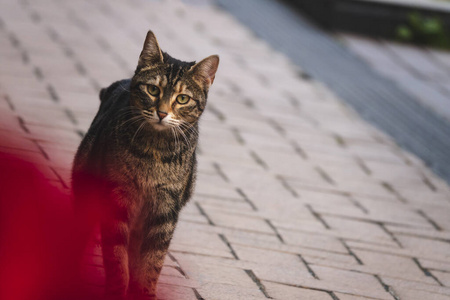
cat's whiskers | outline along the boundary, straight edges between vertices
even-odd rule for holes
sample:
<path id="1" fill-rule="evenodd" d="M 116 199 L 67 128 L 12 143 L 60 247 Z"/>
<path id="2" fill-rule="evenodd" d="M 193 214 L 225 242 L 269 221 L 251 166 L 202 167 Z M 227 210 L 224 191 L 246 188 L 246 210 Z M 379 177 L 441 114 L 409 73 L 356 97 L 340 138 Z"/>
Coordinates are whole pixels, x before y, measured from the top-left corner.
<path id="1" fill-rule="evenodd" d="M 131 146 L 133 143 L 135 138 L 141 129 L 147 124 L 149 123 L 144 119 L 141 124 L 138 128 L 133 136 L 132 140 L 131 141 Z"/>
<path id="2" fill-rule="evenodd" d="M 179 121 L 177 124 L 177 126 L 180 132 L 185 136 L 190 135 L 188 136 L 193 135 L 196 137 L 198 137 L 199 132 L 195 126 L 183 120 L 179 120 Z M 188 144 L 191 145 L 190 141 Z"/>
<path id="3" fill-rule="evenodd" d="M 199 136 L 199 133 L 197 128 L 191 125 L 188 127 L 188 133 L 189 131 L 197 137 Z"/>
<path id="4" fill-rule="evenodd" d="M 174 149 L 176 149 L 177 145 L 176 136 L 173 129 L 174 128 L 170 128 L 171 132 L 174 137 L 175 145 Z"/>
<path id="5" fill-rule="evenodd" d="M 123 108 L 117 113 L 119 113 L 118 116 L 119 119 L 126 117 L 126 116 L 131 114 L 135 116 L 130 117 L 132 118 L 136 116 L 140 115 L 140 111 L 139 109 L 135 107 L 130 106 L 128 107 Z M 128 121 L 127 119 L 126 123 Z"/>
<path id="6" fill-rule="evenodd" d="M 128 106 L 126 107 L 125 107 L 119 110 L 119 113 L 130 113 L 134 111 L 135 112 L 139 112 L 140 110 L 139 108 L 132 106 Z"/>
<path id="7" fill-rule="evenodd" d="M 175 144 L 174 149 L 177 149 L 180 142 L 179 140 L 178 133 L 175 127 L 170 127 L 172 133 L 174 137 Z"/>
<path id="8" fill-rule="evenodd" d="M 134 116 L 130 117 L 125 121 L 120 125 L 128 128 L 133 126 L 141 121 L 144 122 L 148 122 L 148 120 L 150 120 L 154 119 L 150 112 L 148 111 L 142 110 L 136 107 L 130 106 L 129 107 L 123 108 L 120 113 L 119 117 L 121 118 L 125 117 L 129 114 L 134 114 Z M 140 124 L 140 127 L 143 127 L 143 124 Z"/>
<path id="9" fill-rule="evenodd" d="M 128 127 L 134 124 L 138 121 L 144 119 L 145 119 L 145 117 L 141 115 L 136 115 L 138 116 L 134 116 L 127 120 L 121 124 L 123 126 L 128 125 Z"/>
<path id="10" fill-rule="evenodd" d="M 191 147 L 191 143 L 188 137 L 187 138 L 185 131 L 184 133 L 180 126 L 178 126 L 174 128 L 177 128 L 179 132 L 186 142 L 187 145 L 190 149 Z"/>
<path id="11" fill-rule="evenodd" d="M 172 127 L 174 128 L 174 132 L 176 133 L 178 143 L 180 146 L 178 147 L 182 147 L 181 135 L 179 134 L 176 127 Z"/>
<path id="12" fill-rule="evenodd" d="M 178 126 L 185 130 L 187 133 L 194 134 L 196 136 L 200 135 L 199 134 L 198 130 L 191 124 L 185 121 L 182 121 L 182 119 L 178 125 Z"/>
<path id="13" fill-rule="evenodd" d="M 134 140 L 134 137 L 138 131 L 147 121 L 145 117 L 141 115 L 138 115 L 128 120 L 122 124 L 121 125 L 124 131 L 130 131 L 130 129 L 133 130 L 133 128 L 136 128 L 136 126 L 139 126 L 134 135 L 133 138 Z"/>

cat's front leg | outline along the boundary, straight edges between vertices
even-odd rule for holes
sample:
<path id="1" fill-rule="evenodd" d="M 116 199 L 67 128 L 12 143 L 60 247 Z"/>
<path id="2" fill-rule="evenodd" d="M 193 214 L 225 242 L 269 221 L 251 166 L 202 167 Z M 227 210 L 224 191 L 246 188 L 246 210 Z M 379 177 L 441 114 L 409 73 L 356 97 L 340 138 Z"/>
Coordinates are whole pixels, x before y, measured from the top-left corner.
<path id="1" fill-rule="evenodd" d="M 169 216 L 165 214 L 161 214 L 159 215 L 154 215 L 149 217 L 144 227 L 147 229 L 144 234 L 142 242 L 139 248 L 139 254 L 137 258 L 136 268 L 130 269 L 131 275 L 130 292 L 134 294 L 135 299 L 156 299 L 156 290 L 158 281 L 164 262 L 175 228 L 177 220 L 177 216 Z"/>
<path id="2" fill-rule="evenodd" d="M 101 223 L 102 247 L 103 258 L 106 278 L 105 287 L 105 293 L 106 299 L 125 299 L 127 293 L 129 282 L 128 254 L 129 228 L 125 222 L 116 220 L 106 220 Z"/>

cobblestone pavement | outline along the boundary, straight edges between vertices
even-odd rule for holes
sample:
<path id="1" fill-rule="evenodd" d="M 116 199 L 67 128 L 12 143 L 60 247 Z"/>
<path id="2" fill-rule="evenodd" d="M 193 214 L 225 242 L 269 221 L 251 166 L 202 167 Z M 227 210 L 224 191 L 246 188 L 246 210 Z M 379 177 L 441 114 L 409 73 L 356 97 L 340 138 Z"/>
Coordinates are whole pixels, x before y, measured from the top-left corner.
<path id="1" fill-rule="evenodd" d="M 341 34 L 340 37 L 349 47 L 353 51 L 373 67 L 376 71 L 392 80 L 402 88 L 417 99 L 426 107 L 450 122 L 450 52 L 415 46 L 406 45 L 395 42 L 379 39 L 367 38 L 359 36 L 347 34 Z"/>
<path id="2" fill-rule="evenodd" d="M 399 148 L 392 140 L 363 121 L 320 83 L 300 76 L 299 70 L 287 58 L 273 50 L 225 12 L 211 5 L 188 6 L 176 1 L 59 1 L 55 0 L 15 1 L 0 0 L 0 142 L 4 136 L 11 140 L 7 145 L 0 144 L 1 150 L 14 152 L 42 166 L 51 181 L 69 192 L 71 161 L 77 146 L 97 110 L 99 88 L 132 75 L 147 29 L 154 30 L 163 49 L 178 58 L 192 60 L 216 53 L 221 56 L 221 63 L 201 126 L 198 184 L 193 199 L 183 211 L 160 281 L 159 292 L 166 299 L 334 299 L 346 300 L 367 299 L 450 299 L 450 187 L 427 169 L 421 161 Z M 98 246 L 87 256 L 86 275 L 88 284 L 100 294 L 103 278 L 101 255 Z"/>

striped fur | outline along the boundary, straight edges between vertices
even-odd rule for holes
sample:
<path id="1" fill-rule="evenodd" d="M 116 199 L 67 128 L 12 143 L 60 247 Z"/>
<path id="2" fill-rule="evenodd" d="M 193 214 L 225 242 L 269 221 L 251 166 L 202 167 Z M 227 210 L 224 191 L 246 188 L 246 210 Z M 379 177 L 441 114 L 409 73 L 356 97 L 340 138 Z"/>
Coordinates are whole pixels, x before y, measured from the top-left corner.
<path id="1" fill-rule="evenodd" d="M 97 201 L 102 209 L 101 227 L 103 256 L 106 275 L 106 294 L 121 299 L 128 296 L 133 299 L 154 298 L 157 282 L 177 221 L 179 212 L 189 199 L 194 188 L 196 168 L 196 151 L 198 135 L 198 121 L 205 107 L 209 88 L 213 81 L 218 65 L 218 56 L 211 56 L 198 63 L 179 61 L 162 52 L 153 33 L 149 30 L 133 79 L 116 82 L 100 92 L 101 106 L 78 150 L 74 161 L 72 175 L 75 204 L 80 217 L 92 201 Z M 101 182 L 89 180 L 85 178 L 99 178 Z M 185 104 L 176 99 L 190 99 Z M 93 193 L 98 200 L 92 200 Z"/>

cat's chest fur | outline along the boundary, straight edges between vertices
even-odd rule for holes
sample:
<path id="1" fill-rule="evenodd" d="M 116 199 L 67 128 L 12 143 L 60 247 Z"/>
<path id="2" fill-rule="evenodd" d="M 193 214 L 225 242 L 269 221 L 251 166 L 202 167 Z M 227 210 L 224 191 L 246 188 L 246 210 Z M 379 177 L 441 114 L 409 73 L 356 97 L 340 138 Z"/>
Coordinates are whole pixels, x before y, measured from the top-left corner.
<path id="1" fill-rule="evenodd" d="M 195 167 L 195 155 L 193 151 L 188 150 L 184 152 L 180 150 L 176 151 L 162 151 L 154 149 L 136 149 L 131 146 L 120 151 L 122 157 L 114 157 L 108 164 L 109 174 L 111 180 L 117 181 L 137 196 L 148 198 L 162 187 L 170 187 L 173 189 L 181 189 L 186 179 Z"/>
<path id="2" fill-rule="evenodd" d="M 192 186 L 195 180 L 194 172 L 196 167 L 195 148 L 187 148 L 172 143 L 158 149 L 154 147 L 160 137 L 156 136 L 152 136 L 145 132 L 141 135 L 123 143 L 123 137 L 121 142 L 109 146 L 116 149 L 112 152 L 117 154 L 108 158 L 106 165 L 108 180 L 115 182 L 120 187 L 122 192 L 132 201 L 139 204 L 146 202 L 152 202 L 155 206 L 170 202 L 176 202 L 180 205 L 187 201 L 184 190 L 188 184 Z"/>

